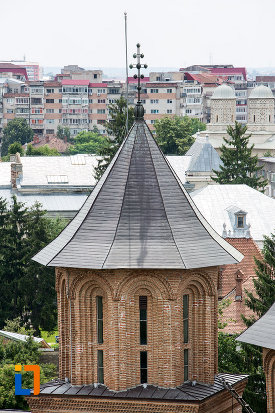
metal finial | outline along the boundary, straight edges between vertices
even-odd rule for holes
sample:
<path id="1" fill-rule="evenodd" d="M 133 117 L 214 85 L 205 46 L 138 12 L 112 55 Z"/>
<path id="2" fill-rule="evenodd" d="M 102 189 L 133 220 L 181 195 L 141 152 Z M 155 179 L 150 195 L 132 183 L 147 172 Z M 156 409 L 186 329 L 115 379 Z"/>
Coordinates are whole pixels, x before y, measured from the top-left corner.
<path id="1" fill-rule="evenodd" d="M 140 79 L 144 78 L 144 74 L 140 74 L 140 70 L 141 68 L 145 68 L 146 69 L 148 67 L 147 64 L 141 64 L 141 60 L 144 56 L 140 51 L 140 45 L 141 44 L 137 43 L 137 52 L 133 54 L 133 58 L 137 59 L 137 63 L 135 64 L 131 64 L 129 65 L 130 69 L 135 68 L 137 68 L 138 73 L 134 75 L 134 79 L 138 79 L 138 85 L 137 89 L 138 93 L 138 100 L 137 104 L 135 108 L 135 115 L 136 119 L 142 119 L 144 114 L 144 109 L 141 103 L 140 95 L 141 93 Z"/>

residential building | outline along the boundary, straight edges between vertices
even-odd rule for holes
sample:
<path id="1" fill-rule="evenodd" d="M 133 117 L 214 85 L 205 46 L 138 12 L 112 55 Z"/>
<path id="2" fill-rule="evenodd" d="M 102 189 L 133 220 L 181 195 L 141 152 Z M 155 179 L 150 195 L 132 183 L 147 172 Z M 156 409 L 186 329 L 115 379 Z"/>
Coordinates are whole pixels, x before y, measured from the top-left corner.
<path id="1" fill-rule="evenodd" d="M 268 183 L 268 184 L 265 189 L 265 194 L 275 199 L 275 150 L 272 157 L 265 157 L 259 158 L 258 162 L 259 166 L 262 166 L 262 170 L 261 173 L 264 179 L 267 179 Z"/>
<path id="2" fill-rule="evenodd" d="M 238 341 L 262 347 L 263 351 L 263 366 L 266 378 L 267 407 L 267 413 L 274 413 L 275 409 L 275 389 L 274 385 L 275 371 L 275 302 L 270 309 L 258 320 L 250 327 L 240 335 L 237 339 Z"/>
<path id="3" fill-rule="evenodd" d="M 248 376 L 231 374 L 218 374 L 217 327 L 218 298 L 217 293 L 219 266 L 240 262 L 243 256 L 214 231 L 197 209 L 163 156 L 142 116 L 142 108 L 139 104 L 136 121 L 107 170 L 75 218 L 54 241 L 37 254 L 33 259 L 43 265 L 56 267 L 56 281 L 59 323 L 60 379 L 42 385 L 40 395 L 28 397 L 28 402 L 33 413 L 55 411 L 77 412 L 81 410 L 92 411 L 163 413 L 185 412 L 196 413 L 211 411 L 224 413 L 230 410 L 236 413 L 241 411 L 241 406 L 223 386 L 221 379 L 229 381 L 238 393 L 242 394 Z"/>
<path id="4" fill-rule="evenodd" d="M 10 63 L 4 62 L 0 63 L 0 78 L 11 78 L 23 81 L 25 81 L 29 80 L 28 77 L 26 69 L 24 67 Z"/>

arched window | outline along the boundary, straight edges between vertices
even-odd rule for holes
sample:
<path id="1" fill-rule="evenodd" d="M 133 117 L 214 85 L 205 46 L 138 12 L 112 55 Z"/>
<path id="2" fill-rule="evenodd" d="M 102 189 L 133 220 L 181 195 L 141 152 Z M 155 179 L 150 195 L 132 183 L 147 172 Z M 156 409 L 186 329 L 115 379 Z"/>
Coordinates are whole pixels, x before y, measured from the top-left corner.
<path id="1" fill-rule="evenodd" d="M 218 115 L 216 115 L 216 122 L 218 122 Z"/>
<path id="2" fill-rule="evenodd" d="M 253 115 L 253 120 L 255 124 L 256 118 L 256 117 L 257 116 Z"/>

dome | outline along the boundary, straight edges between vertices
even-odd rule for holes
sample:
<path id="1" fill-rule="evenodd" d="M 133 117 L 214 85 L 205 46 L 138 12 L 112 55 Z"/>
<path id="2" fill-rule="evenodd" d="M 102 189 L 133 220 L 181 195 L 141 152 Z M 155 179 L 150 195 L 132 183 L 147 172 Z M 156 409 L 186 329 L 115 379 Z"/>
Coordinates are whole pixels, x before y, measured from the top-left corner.
<path id="1" fill-rule="evenodd" d="M 229 86 L 225 84 L 222 84 L 215 89 L 213 95 L 212 94 L 212 99 L 236 99 L 234 89 Z"/>
<path id="2" fill-rule="evenodd" d="M 274 98 L 272 91 L 270 88 L 263 85 L 262 85 L 255 87 L 251 92 L 251 93 L 248 98 L 251 99 L 267 99 Z"/>

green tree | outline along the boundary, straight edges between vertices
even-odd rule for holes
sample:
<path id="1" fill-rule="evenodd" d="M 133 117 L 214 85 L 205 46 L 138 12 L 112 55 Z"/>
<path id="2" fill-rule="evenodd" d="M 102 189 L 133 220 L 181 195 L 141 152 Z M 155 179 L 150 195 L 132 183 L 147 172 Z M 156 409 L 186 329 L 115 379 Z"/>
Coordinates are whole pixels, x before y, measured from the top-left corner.
<path id="1" fill-rule="evenodd" d="M 95 175 L 96 179 L 99 179 L 107 168 L 123 141 L 126 135 L 126 120 L 127 116 L 126 114 L 127 102 L 122 96 L 120 99 L 116 100 L 114 104 L 109 105 L 109 111 L 111 118 L 105 125 L 108 135 L 109 135 L 104 142 L 99 152 L 99 154 L 101 157 L 95 170 Z M 128 109 L 128 129 L 130 129 L 134 122 L 134 110 L 131 106 Z"/>
<path id="2" fill-rule="evenodd" d="M 196 119 L 193 119 L 186 116 L 184 117 L 175 116 L 171 117 L 165 117 L 156 121 L 155 125 L 156 133 L 156 140 L 162 150 L 164 154 L 177 155 L 184 155 L 193 143 L 194 141 L 193 135 L 199 130 L 205 129 L 205 125 Z"/>
<path id="3" fill-rule="evenodd" d="M 258 177 L 258 172 L 262 170 L 263 166 L 257 166 L 258 160 L 258 156 L 252 156 L 253 145 L 249 147 L 249 139 L 251 135 L 246 135 L 247 128 L 236 121 L 234 127 L 230 125 L 227 128 L 227 133 L 230 138 L 223 138 L 226 145 L 224 143 L 221 148 L 221 159 L 223 163 L 220 168 L 220 171 L 214 171 L 217 176 L 212 178 L 216 182 L 220 184 L 245 184 L 256 189 L 262 189 L 262 191 L 267 184 L 267 180 L 263 180 L 261 176 Z"/>
<path id="4" fill-rule="evenodd" d="M 81 154 L 85 153 L 90 154 L 94 154 L 99 155 L 103 147 L 107 143 L 107 139 L 105 136 L 101 135 L 98 133 L 90 131 L 82 131 L 75 137 L 74 142 L 69 148 L 69 154 Z"/>
<path id="5" fill-rule="evenodd" d="M 63 140 L 67 139 L 68 143 L 71 139 L 70 128 L 66 126 L 64 127 L 60 125 L 58 125 L 57 130 L 57 136 L 58 138 Z"/>
<path id="6" fill-rule="evenodd" d="M 54 286 L 54 269 L 42 266 L 31 259 L 35 254 L 52 240 L 64 226 L 64 221 L 59 219 L 54 221 L 45 216 L 46 211 L 42 211 L 39 204 L 36 204 L 30 208 L 25 207 L 24 204 L 18 202 L 14 195 L 10 208 L 8 208 L 6 201 L 0 198 L 0 231 L 1 235 L 0 252 L 0 283 L 1 287 L 0 304 L 0 329 L 2 328 L 6 319 L 13 319 L 20 316 L 23 325 L 31 325 L 38 336 L 41 328 L 48 331 L 53 330 L 56 326 L 56 302 Z"/>
<path id="7" fill-rule="evenodd" d="M 27 145 L 26 155 L 29 156 L 60 156 L 60 153 L 55 148 L 51 148 L 47 145 L 42 146 L 37 148 L 30 144 Z"/>
<path id="8" fill-rule="evenodd" d="M 15 383 L 14 379 L 15 373 L 14 364 L 19 364 L 23 365 L 28 364 L 40 364 L 40 382 L 43 383 L 57 377 L 56 368 L 53 364 L 43 364 L 39 363 L 39 356 L 38 345 L 30 338 L 24 343 L 11 341 L 4 344 L 2 340 L 0 340 L 0 409 L 21 409 L 28 410 L 27 402 L 23 396 L 15 396 Z M 33 388 L 33 373 L 22 371 L 22 388 Z"/>
<path id="9" fill-rule="evenodd" d="M 10 161 L 10 157 L 11 153 L 13 155 L 17 153 L 17 152 L 22 156 L 24 155 L 24 151 L 22 145 L 18 142 L 14 142 L 13 144 L 9 145 L 8 151 L 8 155 L 2 157 L 1 160 L 3 162 L 8 162 Z"/>
<path id="10" fill-rule="evenodd" d="M 27 123 L 26 119 L 16 118 L 11 120 L 3 130 L 3 134 L 1 152 L 1 156 L 4 156 L 8 154 L 8 150 L 9 146 L 15 142 L 19 142 L 23 145 L 31 141 L 33 137 L 33 132 Z"/>
<path id="11" fill-rule="evenodd" d="M 242 317 L 245 323 L 248 327 L 253 324 L 256 320 L 264 315 L 275 301 L 275 234 L 271 234 L 270 236 L 264 236 L 264 244 L 262 252 L 263 256 L 262 260 L 254 258 L 256 266 L 255 270 L 257 277 L 253 278 L 255 293 L 245 290 L 247 296 L 245 303 L 256 315 L 249 318 Z"/>

